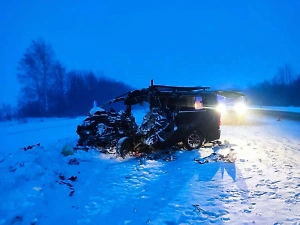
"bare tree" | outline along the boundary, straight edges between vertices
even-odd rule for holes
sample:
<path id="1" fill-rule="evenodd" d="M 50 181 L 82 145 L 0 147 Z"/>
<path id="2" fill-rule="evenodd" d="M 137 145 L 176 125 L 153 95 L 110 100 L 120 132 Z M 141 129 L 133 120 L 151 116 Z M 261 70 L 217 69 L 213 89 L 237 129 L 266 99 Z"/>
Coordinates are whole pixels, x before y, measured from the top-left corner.
<path id="1" fill-rule="evenodd" d="M 26 50 L 23 56 L 19 62 L 18 71 L 18 78 L 23 87 L 22 86 L 23 97 L 25 97 L 27 101 L 34 102 L 39 102 L 40 115 L 47 113 L 49 105 L 49 92 L 53 79 L 52 74 L 53 66 L 55 61 L 55 54 L 51 46 L 45 43 L 44 39 L 40 39 L 36 41 L 33 40 L 30 45 Z"/>
<path id="2" fill-rule="evenodd" d="M 51 85 L 50 96 L 52 112 L 58 115 L 62 115 L 63 114 L 66 107 L 65 102 L 66 86 L 66 82 L 65 78 L 66 74 L 66 70 L 64 66 L 58 61 L 54 63 L 52 70 L 52 77 L 53 81 Z"/>
<path id="3" fill-rule="evenodd" d="M 286 64 L 284 66 L 279 68 L 277 73 L 274 77 L 272 81 L 273 85 L 288 85 L 292 83 L 294 79 L 292 67 L 290 65 Z"/>
<path id="4" fill-rule="evenodd" d="M 82 112 L 83 108 L 85 113 L 86 111 L 85 106 L 82 106 L 86 104 L 85 97 L 87 94 L 87 87 L 86 87 L 82 73 L 79 71 L 69 71 L 67 75 L 67 91 L 66 95 L 68 108 L 70 114 L 77 114 L 77 112 Z"/>
<path id="5" fill-rule="evenodd" d="M 0 107 L 1 111 L 1 114 L 0 119 L 2 120 L 6 120 L 11 121 L 13 119 L 14 115 L 14 111 L 11 105 L 9 104 L 2 104 L 1 109 Z"/>

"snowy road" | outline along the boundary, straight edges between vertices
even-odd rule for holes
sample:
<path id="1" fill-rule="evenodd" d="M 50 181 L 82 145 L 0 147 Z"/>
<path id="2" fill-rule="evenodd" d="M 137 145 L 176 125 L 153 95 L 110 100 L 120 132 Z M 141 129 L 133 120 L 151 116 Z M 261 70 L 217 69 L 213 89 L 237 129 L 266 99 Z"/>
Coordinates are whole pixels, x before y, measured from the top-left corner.
<path id="1" fill-rule="evenodd" d="M 152 160 L 129 158 L 123 160 L 93 151 L 88 152 L 80 151 L 65 158 L 61 153 L 62 147 L 74 143 L 77 137 L 75 131 L 77 125 L 82 119 L 63 119 L 31 122 L 20 124 L 2 124 L 0 130 L 1 139 L 0 160 L 1 181 L 0 186 L 0 224 L 164 224 L 168 225 L 183 224 L 300 224 L 300 122 L 284 120 L 278 121 L 275 117 L 261 117 L 250 114 L 245 123 L 241 125 L 222 125 L 221 140 L 228 144 L 218 149 L 204 148 L 192 151 L 179 151 L 164 159 Z M 200 164 L 193 160 L 210 155 L 214 151 L 226 154 L 231 148 L 235 151 L 236 163 L 215 162 Z M 39 142 L 41 146 L 25 151 L 21 148 Z M 79 164 L 69 165 L 69 160 L 75 158 Z M 75 182 L 67 179 L 72 176 L 76 176 Z"/>

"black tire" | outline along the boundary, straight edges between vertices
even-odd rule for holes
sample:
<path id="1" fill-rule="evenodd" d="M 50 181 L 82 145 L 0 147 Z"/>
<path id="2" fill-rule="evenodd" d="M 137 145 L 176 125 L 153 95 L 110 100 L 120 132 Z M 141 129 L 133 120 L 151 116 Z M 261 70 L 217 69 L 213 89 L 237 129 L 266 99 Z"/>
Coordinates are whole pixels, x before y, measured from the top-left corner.
<path id="1" fill-rule="evenodd" d="M 123 158 L 128 154 L 128 152 L 132 150 L 133 148 L 133 146 L 132 139 L 128 137 L 122 137 L 118 142 L 116 146 L 116 151 L 117 155 L 118 155 Z"/>
<path id="2" fill-rule="evenodd" d="M 200 132 L 196 131 L 190 131 L 185 137 L 183 141 L 184 145 L 184 146 L 187 150 L 198 149 L 202 146 L 204 142 L 204 138 L 202 134 Z"/>

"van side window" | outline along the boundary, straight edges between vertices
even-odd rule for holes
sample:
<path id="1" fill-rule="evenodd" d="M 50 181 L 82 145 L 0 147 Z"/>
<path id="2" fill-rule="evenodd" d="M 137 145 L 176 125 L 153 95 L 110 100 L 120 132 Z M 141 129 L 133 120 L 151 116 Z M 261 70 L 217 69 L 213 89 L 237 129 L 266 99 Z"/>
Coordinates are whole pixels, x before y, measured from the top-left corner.
<path id="1" fill-rule="evenodd" d="M 195 99 L 194 103 L 194 107 L 196 110 L 203 109 L 203 105 L 202 96 L 196 96 Z"/>
<path id="2" fill-rule="evenodd" d="M 180 110 L 184 111 L 187 110 L 192 110 L 196 109 L 194 107 L 194 97 L 180 97 L 179 102 Z"/>

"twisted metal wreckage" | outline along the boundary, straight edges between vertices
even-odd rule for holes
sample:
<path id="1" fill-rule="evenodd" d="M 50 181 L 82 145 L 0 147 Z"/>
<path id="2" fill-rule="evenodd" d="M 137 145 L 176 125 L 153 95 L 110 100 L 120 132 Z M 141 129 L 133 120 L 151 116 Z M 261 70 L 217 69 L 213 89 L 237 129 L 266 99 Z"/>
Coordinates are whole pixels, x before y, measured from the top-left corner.
<path id="1" fill-rule="evenodd" d="M 101 152 L 110 153 L 115 153 L 123 158 L 127 154 L 136 155 L 152 152 L 157 149 L 172 148 L 183 148 L 192 149 L 184 143 L 180 142 L 176 143 L 172 142 L 172 136 L 177 129 L 174 119 L 179 112 L 176 101 L 183 95 L 195 96 L 199 94 L 203 95 L 207 94 L 236 95 L 241 96 L 242 94 L 236 92 L 218 91 L 211 91 L 209 87 L 183 87 L 156 85 L 151 80 L 151 85 L 147 88 L 131 91 L 114 99 L 107 102 L 99 107 L 93 107 L 82 123 L 78 126 L 76 131 L 79 136 L 77 144 L 77 148 L 87 148 L 91 147 L 98 148 Z M 149 104 L 149 110 L 144 117 L 142 123 L 138 126 L 132 112 L 132 106 L 137 105 L 144 105 L 144 103 Z M 117 103 L 122 102 L 127 109 L 117 112 L 113 109 L 107 110 L 103 109 L 113 103 Z M 207 107 L 216 109 L 217 102 L 215 104 Z M 200 146 L 207 140 L 201 140 Z M 175 99 L 174 105 L 169 103 Z M 221 133 L 215 138 L 218 139 Z"/>

